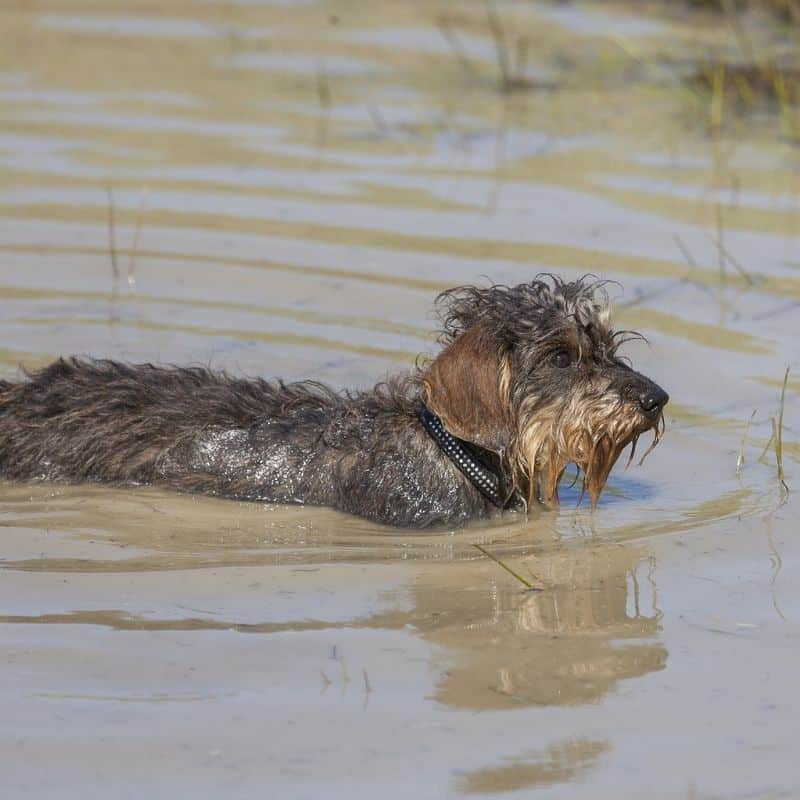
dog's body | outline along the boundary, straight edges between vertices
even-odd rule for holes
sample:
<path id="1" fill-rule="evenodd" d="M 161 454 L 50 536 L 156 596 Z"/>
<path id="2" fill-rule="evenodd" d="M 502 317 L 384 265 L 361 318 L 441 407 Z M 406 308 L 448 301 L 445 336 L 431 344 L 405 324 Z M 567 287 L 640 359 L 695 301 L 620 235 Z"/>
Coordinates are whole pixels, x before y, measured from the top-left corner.
<path id="1" fill-rule="evenodd" d="M 117 484 L 156 484 L 179 490 L 247 500 L 326 505 L 391 524 L 420 527 L 436 523 L 459 523 L 484 512 L 486 503 L 479 494 L 439 451 L 416 417 L 414 384 L 408 381 L 391 382 L 365 394 L 341 395 L 315 383 L 287 384 L 237 379 L 201 368 L 162 368 L 149 365 L 130 366 L 108 361 L 59 360 L 22 383 L 7 388 L 0 396 L 0 461 L 5 478 L 105 482 Z"/>
<path id="2" fill-rule="evenodd" d="M 458 525 L 502 508 L 537 499 L 556 505 L 558 483 L 568 462 L 576 462 L 585 472 L 585 485 L 595 502 L 619 453 L 647 429 L 658 431 L 667 394 L 616 358 L 617 335 L 608 326 L 608 302 L 600 285 L 554 279 L 514 287 L 465 288 L 445 293 L 444 348 L 427 369 L 379 385 L 369 392 L 337 393 L 315 382 L 289 384 L 234 378 L 204 369 L 125 365 L 110 361 L 61 360 L 17 383 L 0 382 L 0 472 L 5 478 L 159 485 L 179 490 L 247 500 L 325 505 L 396 526 Z M 431 431 L 430 418 L 452 435 L 457 454 Z M 488 494 L 477 472 L 496 479 L 497 492 Z"/>

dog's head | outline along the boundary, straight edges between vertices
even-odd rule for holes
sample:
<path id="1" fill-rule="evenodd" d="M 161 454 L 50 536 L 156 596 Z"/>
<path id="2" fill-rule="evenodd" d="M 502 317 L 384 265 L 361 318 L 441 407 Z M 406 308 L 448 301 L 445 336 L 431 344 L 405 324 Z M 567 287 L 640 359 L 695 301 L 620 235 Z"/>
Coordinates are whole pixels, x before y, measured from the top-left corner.
<path id="1" fill-rule="evenodd" d="M 617 353 L 618 346 L 639 334 L 611 329 L 611 305 L 603 282 L 585 279 L 567 283 L 551 275 L 517 286 L 463 287 L 450 290 L 437 297 L 443 324 L 443 350 L 422 374 L 423 397 L 453 435 L 499 454 L 515 486 L 530 502 L 537 497 L 548 506 L 558 505 L 558 485 L 567 465 L 574 462 L 584 474 L 584 485 L 594 506 L 620 453 L 630 444 L 630 464 L 640 434 L 653 429 L 655 439 L 645 455 L 658 443 L 664 426 L 663 410 L 669 396 L 653 381 L 633 370 Z"/>

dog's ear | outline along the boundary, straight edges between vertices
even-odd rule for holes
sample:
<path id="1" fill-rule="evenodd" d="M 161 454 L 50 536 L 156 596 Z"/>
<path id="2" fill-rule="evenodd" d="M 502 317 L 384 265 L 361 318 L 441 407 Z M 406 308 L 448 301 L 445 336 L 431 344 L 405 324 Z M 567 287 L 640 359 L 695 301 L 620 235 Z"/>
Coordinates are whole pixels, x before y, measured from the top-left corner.
<path id="1" fill-rule="evenodd" d="M 510 373 L 508 361 L 492 338 L 482 333 L 479 325 L 474 325 L 456 337 L 438 356 L 423 375 L 422 382 L 424 398 L 428 408 L 440 418 L 444 426 L 452 435 L 501 454 L 508 446 L 510 435 L 507 395 Z"/>

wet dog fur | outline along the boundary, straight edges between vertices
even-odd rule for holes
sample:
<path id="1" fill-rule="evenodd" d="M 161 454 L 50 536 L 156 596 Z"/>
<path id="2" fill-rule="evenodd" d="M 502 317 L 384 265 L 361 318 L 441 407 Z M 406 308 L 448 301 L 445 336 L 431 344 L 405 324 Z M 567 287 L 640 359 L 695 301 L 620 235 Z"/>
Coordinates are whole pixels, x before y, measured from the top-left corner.
<path id="1" fill-rule="evenodd" d="M 498 512 L 431 439 L 418 418 L 423 403 L 440 418 L 446 430 L 491 464 L 508 490 L 508 504 L 557 506 L 559 482 L 570 462 L 582 470 L 585 490 L 595 505 L 614 463 L 628 445 L 632 456 L 641 433 L 654 431 L 653 447 L 661 435 L 667 394 L 618 355 L 618 346 L 636 334 L 612 330 L 610 302 L 603 282 L 586 278 L 569 283 L 551 275 L 516 286 L 460 287 L 439 295 L 442 350 L 429 363 L 366 391 L 338 392 L 316 382 L 289 383 L 238 378 L 200 367 L 183 368 L 125 364 L 107 360 L 61 359 L 18 382 L 0 382 L 0 475 L 9 480 L 93 481 L 117 485 L 152 484 L 177 490 L 242 500 L 323 505 L 395 526 L 457 525 Z"/>

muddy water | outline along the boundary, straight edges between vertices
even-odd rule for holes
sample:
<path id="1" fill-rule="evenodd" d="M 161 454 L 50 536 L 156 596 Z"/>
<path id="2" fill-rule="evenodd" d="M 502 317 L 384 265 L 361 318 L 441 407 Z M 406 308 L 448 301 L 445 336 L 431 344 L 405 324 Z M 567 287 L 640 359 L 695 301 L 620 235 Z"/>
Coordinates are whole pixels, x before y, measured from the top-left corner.
<path id="1" fill-rule="evenodd" d="M 796 495 L 781 493 L 769 439 L 786 364 L 794 366 L 786 396 L 783 437 L 786 484 L 799 491 L 800 175 L 797 151 L 757 119 L 709 140 L 698 99 L 679 86 L 668 64 L 691 58 L 729 34 L 712 20 L 642 17 L 615 7 L 498 4 L 499 29 L 480 3 L 136 2 L 115 9 L 100 0 L 5 1 L 0 16 L 0 370 L 6 376 L 66 352 L 165 362 L 209 363 L 236 373 L 318 378 L 339 386 L 365 386 L 434 349 L 431 300 L 440 288 L 482 279 L 518 283 L 545 269 L 576 277 L 588 271 L 616 280 L 620 323 L 646 332 L 651 346 L 631 344 L 630 357 L 671 392 L 667 438 L 641 469 L 617 470 L 595 515 L 576 505 L 578 491 L 566 490 L 563 508 L 458 531 L 404 535 L 326 510 L 272 507 L 94 487 L 0 485 L 0 756 L 5 797 L 234 797 L 487 796 L 608 797 L 789 797 L 800 793 L 796 743 L 800 657 L 800 552 Z M 531 592 L 472 546 L 481 543 L 542 591 Z M 755 409 L 738 475 L 736 465 L 745 424 Z M 517 91 L 499 91 L 502 65 Z"/>

